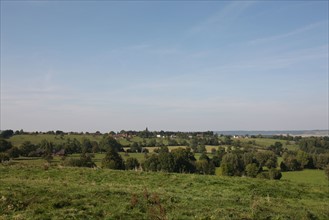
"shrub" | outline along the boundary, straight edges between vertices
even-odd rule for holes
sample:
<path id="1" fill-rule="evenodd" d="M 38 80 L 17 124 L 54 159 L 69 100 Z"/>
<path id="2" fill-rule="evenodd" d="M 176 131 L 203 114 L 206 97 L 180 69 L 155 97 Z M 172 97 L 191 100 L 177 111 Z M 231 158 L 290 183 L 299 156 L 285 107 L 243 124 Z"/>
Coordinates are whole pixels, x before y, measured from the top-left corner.
<path id="1" fill-rule="evenodd" d="M 90 155 L 88 154 L 82 154 L 79 159 L 72 158 L 64 161 L 64 165 L 68 166 L 79 167 L 89 167 L 91 168 L 96 166 L 96 165 L 92 160 Z"/>
<path id="2" fill-rule="evenodd" d="M 0 162 L 9 161 L 10 158 L 9 157 L 7 153 L 0 153 Z"/>
<path id="3" fill-rule="evenodd" d="M 131 157 L 127 159 L 126 162 L 126 166 L 125 166 L 127 170 L 132 170 L 138 168 L 140 164 L 139 163 L 137 159 L 132 157 Z"/>
<path id="4" fill-rule="evenodd" d="M 278 180 L 281 179 L 282 176 L 281 171 L 274 168 L 273 168 L 269 170 L 269 178 L 272 179 Z"/>

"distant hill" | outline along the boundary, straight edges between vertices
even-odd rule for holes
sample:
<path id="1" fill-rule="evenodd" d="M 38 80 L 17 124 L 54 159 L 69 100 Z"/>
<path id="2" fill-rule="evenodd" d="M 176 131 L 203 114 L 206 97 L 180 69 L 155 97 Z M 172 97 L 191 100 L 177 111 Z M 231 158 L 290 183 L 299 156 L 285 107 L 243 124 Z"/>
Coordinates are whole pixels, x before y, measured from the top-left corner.
<path id="1" fill-rule="evenodd" d="M 259 134 L 264 136 L 281 135 L 286 135 L 288 134 L 292 136 L 329 136 L 329 130 L 283 130 L 263 131 L 252 131 L 242 130 L 238 130 L 236 131 L 214 131 L 214 133 L 226 135 L 259 135 Z"/>

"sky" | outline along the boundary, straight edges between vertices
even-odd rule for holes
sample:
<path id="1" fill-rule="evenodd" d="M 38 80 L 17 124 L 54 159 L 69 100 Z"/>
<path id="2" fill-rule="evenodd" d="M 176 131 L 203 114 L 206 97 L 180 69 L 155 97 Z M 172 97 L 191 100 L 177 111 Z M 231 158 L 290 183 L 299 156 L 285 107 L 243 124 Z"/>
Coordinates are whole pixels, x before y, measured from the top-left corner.
<path id="1" fill-rule="evenodd" d="M 118 1 L 5 1 L 1 0 L 1 130 L 8 129 L 31 131 L 46 131 L 50 130 L 104 132 L 126 130 L 158 130 L 184 131 L 227 130 L 291 130 L 328 129 L 328 83 L 328 1 Z"/>

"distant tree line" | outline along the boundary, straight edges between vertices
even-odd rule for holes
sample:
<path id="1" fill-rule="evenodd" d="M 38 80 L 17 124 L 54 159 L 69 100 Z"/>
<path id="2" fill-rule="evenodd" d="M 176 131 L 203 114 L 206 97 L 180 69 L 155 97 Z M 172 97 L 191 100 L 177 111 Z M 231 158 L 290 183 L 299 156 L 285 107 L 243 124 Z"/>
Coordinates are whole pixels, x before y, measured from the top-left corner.
<path id="1" fill-rule="evenodd" d="M 21 156 L 28 157 L 41 157 L 50 161 L 54 155 L 59 155 L 64 156 L 63 165 L 74 166 L 94 167 L 93 156 L 94 153 L 106 153 L 102 163 L 102 167 L 114 169 L 142 169 L 146 171 L 155 171 L 185 173 L 214 174 L 217 167 L 220 167 L 219 171 L 222 175 L 231 176 L 244 176 L 275 179 L 281 179 L 281 171 L 293 171 L 305 169 L 322 169 L 327 170 L 329 162 L 329 137 L 314 137 L 304 138 L 285 136 L 274 136 L 278 141 L 264 149 L 258 149 L 253 145 L 256 145 L 255 140 L 245 141 L 241 141 L 231 136 L 222 136 L 220 137 L 212 132 L 151 132 L 146 129 L 140 132 L 130 131 L 122 131 L 118 134 L 125 134 L 125 137 L 130 134 L 139 135 L 142 139 L 138 142 L 131 142 L 128 146 L 124 146 L 117 141 L 114 135 L 118 133 L 103 134 L 96 132 L 95 134 L 103 136 L 100 141 L 92 141 L 87 138 L 82 138 L 80 141 L 74 138 L 66 138 L 56 144 L 48 140 L 43 140 L 37 144 L 26 141 L 17 147 L 12 145 L 8 139 L 15 135 L 25 134 L 24 131 L 5 130 L 0 133 L 0 162 Z M 124 152 L 124 147 L 128 148 L 125 153 L 136 152 L 145 153 L 145 160 L 141 163 L 136 159 L 130 156 L 125 162 L 118 152 Z M 283 147 L 282 139 L 289 142 L 287 145 L 293 142 L 298 145 L 298 151 L 291 151 Z M 212 149 L 212 158 L 208 157 L 206 150 L 206 145 L 225 146 Z M 71 158 L 65 159 L 65 155 L 79 153 L 80 158 Z M 152 155 L 147 155 L 148 151 L 146 147 L 157 147 Z M 180 148 L 170 151 L 167 146 L 187 146 L 187 148 Z M 57 136 L 61 137 L 66 133 L 59 130 L 51 133 Z M 202 154 L 197 161 L 194 155 L 196 153 Z M 277 168 L 278 157 L 282 157 L 282 161 Z"/>

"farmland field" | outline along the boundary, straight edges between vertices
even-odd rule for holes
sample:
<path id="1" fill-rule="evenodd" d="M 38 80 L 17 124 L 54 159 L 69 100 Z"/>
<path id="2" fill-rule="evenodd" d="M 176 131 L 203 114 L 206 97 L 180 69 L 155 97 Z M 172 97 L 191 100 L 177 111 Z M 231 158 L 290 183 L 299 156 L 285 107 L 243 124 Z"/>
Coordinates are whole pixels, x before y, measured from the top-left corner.
<path id="1" fill-rule="evenodd" d="M 302 184 L 294 183 L 288 180 L 277 181 L 234 177 L 224 177 L 188 174 L 178 174 L 126 171 L 117 171 L 105 169 L 71 168 L 64 168 L 53 164 L 48 170 L 37 164 L 24 164 L 18 163 L 14 165 L 0 165 L 0 219 L 62 219 L 66 218 L 73 219 L 273 219 L 328 219 L 329 213 L 327 205 L 329 201 L 329 193 L 327 185 Z"/>
<path id="2" fill-rule="evenodd" d="M 41 157 L 18 157 L 0 165 L 0 219 L 137 219 L 329 219 L 329 186 L 323 170 L 308 170 L 289 172 L 283 172 L 281 180 L 269 180 L 244 177 L 228 177 L 220 176 L 222 172 L 217 166 L 215 175 L 184 174 L 157 172 L 129 171 L 118 171 L 99 168 L 106 153 L 92 153 L 92 160 L 98 168 L 76 168 L 63 166 L 63 158 L 80 158 L 80 153 L 73 153 L 63 157 L 54 154 L 49 163 Z M 103 139 L 103 135 L 58 135 L 39 134 L 35 135 L 15 135 L 9 139 L 13 145 L 19 148 L 24 141 L 30 141 L 36 145 L 44 139 L 52 142 L 60 147 L 69 138 L 81 141 L 85 138 L 99 142 Z M 241 140 L 245 147 L 249 145 L 260 151 L 278 141 L 289 149 L 298 149 L 297 145 L 293 141 L 287 145 L 286 141 L 267 138 L 240 138 L 233 141 Z M 140 163 L 145 160 L 145 153 L 137 153 L 119 152 L 123 159 L 136 158 Z M 119 138 L 120 143 L 126 145 L 135 142 L 146 142 L 150 140 L 134 137 L 129 139 Z M 227 145 L 215 146 L 205 145 L 208 155 L 212 159 L 212 148 L 230 148 L 235 151 L 236 147 Z M 149 151 L 148 155 L 154 154 L 154 150 L 159 147 L 146 147 Z M 178 148 L 187 146 L 167 146 L 170 151 Z M 195 158 L 199 159 L 202 153 L 194 153 Z M 283 159 L 279 156 L 278 160 L 279 164 Z"/>

